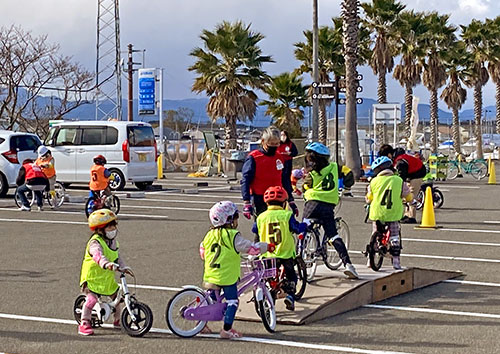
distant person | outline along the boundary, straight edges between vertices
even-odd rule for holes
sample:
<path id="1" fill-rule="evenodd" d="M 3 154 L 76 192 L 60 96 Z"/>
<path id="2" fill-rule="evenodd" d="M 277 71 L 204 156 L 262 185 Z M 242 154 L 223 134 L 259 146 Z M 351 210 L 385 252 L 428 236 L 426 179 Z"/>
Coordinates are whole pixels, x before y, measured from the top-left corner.
<path id="1" fill-rule="evenodd" d="M 35 163 L 41 168 L 43 173 L 44 173 L 48 180 L 50 198 L 54 199 L 56 195 L 55 190 L 56 174 L 55 165 L 55 161 L 50 150 L 46 146 L 42 145 L 37 149 L 38 157 Z"/>
<path id="2" fill-rule="evenodd" d="M 30 204 L 27 199 L 25 193 L 32 190 L 35 195 L 39 212 L 43 210 L 43 199 L 42 190 L 33 190 L 30 186 L 45 186 L 47 189 L 48 182 L 46 177 L 41 168 L 31 159 L 25 159 L 23 162 L 18 174 L 16 181 L 17 187 L 17 195 L 21 201 L 22 205 L 19 209 L 21 211 L 31 211 Z"/>
<path id="3" fill-rule="evenodd" d="M 280 144 L 277 150 L 283 157 L 284 161 L 284 166 L 283 173 L 289 180 L 291 177 L 293 166 L 293 158 L 298 155 L 298 151 L 296 146 L 289 137 L 289 133 L 283 129 L 280 134 Z"/>
<path id="4" fill-rule="evenodd" d="M 100 191 L 104 191 L 103 192 L 105 196 L 111 196 L 111 190 L 109 186 L 109 181 L 114 179 L 114 177 L 109 170 L 104 167 L 107 162 L 106 158 L 102 155 L 98 155 L 93 158 L 94 165 L 91 167 L 90 174 L 89 190 L 90 188 L 89 197 L 94 200 L 97 199 Z M 94 204 L 89 202 L 89 212 L 93 211 Z"/>

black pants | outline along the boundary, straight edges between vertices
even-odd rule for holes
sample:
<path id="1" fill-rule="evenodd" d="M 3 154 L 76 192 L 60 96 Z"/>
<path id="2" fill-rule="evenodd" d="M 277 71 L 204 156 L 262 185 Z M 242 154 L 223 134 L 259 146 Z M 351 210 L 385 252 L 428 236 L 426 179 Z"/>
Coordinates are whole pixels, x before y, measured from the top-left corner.
<path id="1" fill-rule="evenodd" d="M 303 218 L 320 220 L 323 227 L 326 239 L 336 238 L 334 239 L 333 244 L 337 252 L 345 265 L 351 262 L 347 249 L 342 239 L 338 236 L 338 232 L 336 226 L 334 211 L 335 205 L 329 203 L 312 200 L 306 202 L 304 207 Z"/>
<path id="2" fill-rule="evenodd" d="M 276 266 L 279 273 L 280 266 L 283 265 L 285 273 L 285 277 L 288 284 L 286 284 L 282 287 L 284 291 L 294 299 L 295 299 L 295 290 L 298 278 L 294 267 L 294 259 L 292 258 L 285 259 L 277 258 L 276 261 Z"/>

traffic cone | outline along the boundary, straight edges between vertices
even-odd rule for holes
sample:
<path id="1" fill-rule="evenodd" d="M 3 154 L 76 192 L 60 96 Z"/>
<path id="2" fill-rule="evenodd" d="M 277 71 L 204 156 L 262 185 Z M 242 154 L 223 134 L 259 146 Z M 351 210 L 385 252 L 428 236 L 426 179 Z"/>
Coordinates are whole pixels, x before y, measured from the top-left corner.
<path id="1" fill-rule="evenodd" d="M 489 175 L 488 184 L 490 185 L 494 185 L 496 184 L 496 180 L 495 165 L 493 161 L 491 160 L 490 159 L 489 171 Z"/>
<path id="2" fill-rule="evenodd" d="M 433 202 L 432 194 L 432 190 L 430 186 L 426 188 L 425 194 L 425 198 L 422 217 L 421 225 L 415 228 L 436 228 L 436 224 L 435 217 Z"/>

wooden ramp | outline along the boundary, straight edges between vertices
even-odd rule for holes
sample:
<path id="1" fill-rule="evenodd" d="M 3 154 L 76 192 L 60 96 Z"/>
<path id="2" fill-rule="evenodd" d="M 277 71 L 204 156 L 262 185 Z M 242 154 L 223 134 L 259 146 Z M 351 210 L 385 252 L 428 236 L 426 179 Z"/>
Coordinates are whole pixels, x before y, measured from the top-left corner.
<path id="1" fill-rule="evenodd" d="M 397 271 L 389 267 L 383 267 L 379 272 L 375 272 L 363 265 L 354 265 L 360 276 L 360 280 L 348 280 L 343 273 L 343 268 L 338 271 L 331 271 L 321 264 L 317 270 L 314 280 L 307 284 L 306 292 L 301 300 L 296 303 L 294 312 L 287 311 L 282 299 L 278 300 L 276 306 L 278 323 L 299 325 L 316 321 L 358 308 L 364 305 L 376 302 L 449 279 L 464 275 L 459 271 L 448 271 L 418 268 L 407 268 Z M 251 292 L 241 296 L 236 318 L 240 320 L 255 321 L 261 321 L 256 313 L 253 302 L 248 302 L 252 296 Z"/>

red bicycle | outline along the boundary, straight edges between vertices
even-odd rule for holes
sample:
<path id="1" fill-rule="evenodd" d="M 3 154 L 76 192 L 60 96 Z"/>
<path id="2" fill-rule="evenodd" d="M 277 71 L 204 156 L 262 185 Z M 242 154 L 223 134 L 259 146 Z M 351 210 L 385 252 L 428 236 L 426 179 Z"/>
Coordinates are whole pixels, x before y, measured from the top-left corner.
<path id="1" fill-rule="evenodd" d="M 381 267 L 383 262 L 384 257 L 388 256 L 390 245 L 390 239 L 391 233 L 388 225 L 380 221 L 376 221 L 377 230 L 371 236 L 369 244 L 366 247 L 366 251 L 362 253 L 369 258 L 369 262 L 370 266 L 374 271 L 378 271 Z M 401 235 L 399 235 L 400 243 L 401 245 Z"/>

